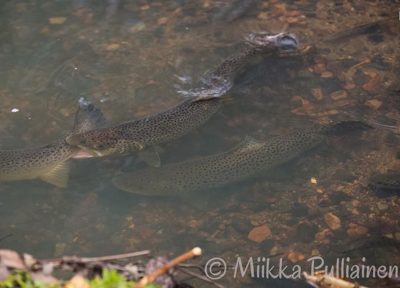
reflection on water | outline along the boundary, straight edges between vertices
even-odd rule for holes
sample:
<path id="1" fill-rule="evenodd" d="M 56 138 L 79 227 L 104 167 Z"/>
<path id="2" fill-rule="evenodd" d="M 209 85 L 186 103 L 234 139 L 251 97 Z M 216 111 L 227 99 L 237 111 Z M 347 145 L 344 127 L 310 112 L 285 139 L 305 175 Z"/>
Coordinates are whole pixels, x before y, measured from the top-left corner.
<path id="1" fill-rule="evenodd" d="M 236 53 L 246 33 L 267 30 L 277 33 L 285 29 L 297 35 L 303 45 L 315 46 L 302 56 L 262 60 L 251 64 L 235 81 L 227 102 L 206 124 L 182 138 L 160 147 L 161 160 L 164 165 L 227 150 L 247 136 L 264 139 L 314 125 L 343 120 L 362 120 L 396 126 L 399 116 L 397 95 L 399 28 L 395 13 L 398 7 L 389 1 L 379 3 L 332 3 L 328 1 L 284 2 L 249 1 L 108 1 L 101 4 L 95 1 L 20 1 L 0 2 L 0 98 L 1 148 L 6 149 L 50 143 L 67 135 L 71 129 L 79 97 L 85 96 L 101 108 L 111 125 L 167 109 L 183 99 L 177 90 L 187 78 L 198 84 L 205 73 L 228 56 Z M 236 254 L 243 257 L 276 255 L 273 259 L 307 266 L 306 259 L 316 254 L 333 263 L 336 258 L 350 257 L 356 262 L 362 257 L 377 265 L 399 264 L 399 191 L 383 195 L 369 187 L 369 177 L 399 169 L 398 155 L 399 139 L 395 131 L 379 128 L 358 135 L 334 138 L 288 163 L 255 179 L 184 197 L 145 197 L 119 191 L 110 180 L 120 173 L 144 168 L 145 164 L 133 155 L 74 161 L 69 186 L 65 189 L 59 189 L 38 181 L 0 183 L 0 246 L 46 257 L 67 254 L 95 255 L 151 248 L 156 253 L 177 253 L 199 244 L 205 251 L 205 258 L 219 256 L 233 262 Z M 266 284 L 226 278 L 220 282 L 238 287 L 244 282 L 259 288 Z M 282 287 L 292 287 L 285 282 Z"/>

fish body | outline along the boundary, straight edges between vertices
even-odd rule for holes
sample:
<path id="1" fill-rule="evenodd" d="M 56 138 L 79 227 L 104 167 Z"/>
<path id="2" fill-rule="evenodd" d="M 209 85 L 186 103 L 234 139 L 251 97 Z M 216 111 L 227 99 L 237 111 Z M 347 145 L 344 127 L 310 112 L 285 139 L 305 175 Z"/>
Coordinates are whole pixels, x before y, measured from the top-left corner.
<path id="1" fill-rule="evenodd" d="M 263 33 L 252 33 L 247 38 L 247 47 L 237 55 L 229 57 L 204 78 L 204 86 L 186 93 L 192 97 L 163 112 L 112 127 L 94 130 L 69 136 L 66 140 L 70 145 L 77 146 L 95 156 L 105 156 L 113 154 L 142 151 L 152 146 L 173 140 L 182 136 L 206 122 L 211 116 L 217 112 L 221 105 L 223 96 L 232 85 L 232 80 L 241 68 L 253 57 L 262 54 L 270 54 L 281 51 L 292 51 L 297 49 L 298 44 L 295 36 L 287 33 L 281 33 L 274 35 Z M 159 163 L 153 163 L 153 166 L 159 166 Z"/>
<path id="2" fill-rule="evenodd" d="M 232 80 L 244 66 L 251 62 L 252 59 L 259 56 L 263 56 L 275 54 L 277 55 L 281 53 L 283 54 L 296 51 L 298 47 L 298 40 L 293 34 L 287 33 L 281 33 L 273 35 L 265 32 L 259 32 L 257 33 L 251 33 L 246 36 L 244 48 L 238 53 L 227 58 L 212 71 L 206 74 L 204 82 L 212 81 L 218 79 Z"/>
<path id="3" fill-rule="evenodd" d="M 170 164 L 160 168 L 148 168 L 114 177 L 113 182 L 116 187 L 125 191 L 148 196 L 155 196 L 178 195 L 217 187 L 249 178 L 257 175 L 286 162 L 317 146 L 332 134 L 342 133 L 344 128 L 356 129 L 363 128 L 359 125 L 341 124 L 325 127 L 314 127 L 301 130 L 285 135 L 272 138 L 268 141 L 262 142 L 251 139 L 247 139 L 237 147 L 229 151 L 219 154 L 182 162 Z"/>
<path id="4" fill-rule="evenodd" d="M 56 186 L 65 188 L 69 170 L 66 161 L 72 157 L 80 149 L 69 145 L 63 140 L 59 141 L 42 147 L 28 149 L 8 150 L 0 151 L 0 181 L 10 181 L 34 179 L 39 178 Z"/>
<path id="5" fill-rule="evenodd" d="M 256 33 L 251 33 L 246 36 L 244 46 L 239 52 L 226 58 L 226 59 L 217 66 L 206 73 L 202 78 L 202 84 L 200 87 L 187 91 L 183 90 L 177 91 L 184 96 L 199 97 L 219 97 L 227 93 L 233 86 L 235 77 L 241 73 L 248 64 L 261 57 L 274 56 L 282 55 L 296 52 L 298 48 L 298 41 L 294 34 L 287 33 L 271 34 L 264 32 L 260 32 Z"/>
<path id="6" fill-rule="evenodd" d="M 69 159 L 75 157 L 81 158 L 91 156 L 80 152 L 79 148 L 70 145 L 64 140 L 60 140 L 53 143 L 43 146 L 35 148 L 10 150 L 0 150 L 0 181 L 10 181 L 36 179 L 37 178 L 59 187 L 64 187 L 67 185 L 69 170 Z M 75 117 L 74 132 L 82 132 L 88 129 L 92 129 L 104 121 L 102 113 L 90 103 L 80 101 L 80 107 Z"/>
<path id="7" fill-rule="evenodd" d="M 77 146 L 90 153 L 97 156 L 104 156 L 112 154 L 120 154 L 128 152 L 140 151 L 146 148 L 178 138 L 184 135 L 190 131 L 200 126 L 218 111 L 224 99 L 216 97 L 208 98 L 189 99 L 163 112 L 108 128 L 97 129 L 69 136 L 66 140 L 70 145 Z"/>

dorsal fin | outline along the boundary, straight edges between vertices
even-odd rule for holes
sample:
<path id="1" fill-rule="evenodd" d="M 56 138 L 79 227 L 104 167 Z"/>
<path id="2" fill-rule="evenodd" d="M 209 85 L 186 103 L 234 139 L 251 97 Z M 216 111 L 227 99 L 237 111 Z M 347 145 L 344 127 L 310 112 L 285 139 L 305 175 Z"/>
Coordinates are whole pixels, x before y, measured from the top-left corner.
<path id="1" fill-rule="evenodd" d="M 245 136 L 245 138 L 239 143 L 232 148 L 227 151 L 227 153 L 233 153 L 239 151 L 245 151 L 253 148 L 262 144 L 263 143 L 250 136 Z"/>

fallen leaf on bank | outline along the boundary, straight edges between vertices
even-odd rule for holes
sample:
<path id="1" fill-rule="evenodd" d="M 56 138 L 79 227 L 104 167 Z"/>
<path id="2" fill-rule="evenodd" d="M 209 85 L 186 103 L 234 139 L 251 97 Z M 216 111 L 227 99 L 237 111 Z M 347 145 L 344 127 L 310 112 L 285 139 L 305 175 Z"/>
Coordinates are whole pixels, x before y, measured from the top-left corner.
<path id="1" fill-rule="evenodd" d="M 14 251 L 10 250 L 0 250 L 0 261 L 4 266 L 15 269 L 23 269 L 25 268 L 25 264 L 24 264 L 22 259 L 18 253 Z"/>

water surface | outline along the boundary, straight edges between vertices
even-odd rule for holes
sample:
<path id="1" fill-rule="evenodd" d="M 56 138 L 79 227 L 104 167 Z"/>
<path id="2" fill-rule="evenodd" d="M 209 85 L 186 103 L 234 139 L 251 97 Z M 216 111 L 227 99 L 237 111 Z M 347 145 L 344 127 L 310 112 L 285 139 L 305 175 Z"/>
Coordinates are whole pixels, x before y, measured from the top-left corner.
<path id="1" fill-rule="evenodd" d="M 221 152 L 237 144 L 247 136 L 263 139 L 312 125 L 347 119 L 360 119 L 396 126 L 399 118 L 398 68 L 399 22 L 395 20 L 398 4 L 392 1 L 354 4 L 328 1 L 279 2 L 251 1 L 105 1 L 101 4 L 95 1 L 2 1 L 0 5 L 0 102 L 1 149 L 21 148 L 48 143 L 66 136 L 71 129 L 78 100 L 82 95 L 102 109 L 111 124 L 125 121 L 169 108 L 183 100 L 177 90 L 197 87 L 202 75 L 232 53 L 236 52 L 246 33 L 266 30 L 276 33 L 285 29 L 298 35 L 303 46 L 315 47 L 305 56 L 265 60 L 250 66 L 237 80 L 229 95 L 231 100 L 206 124 L 183 138 L 163 146 L 161 160 L 168 163 Z M 244 257 L 278 255 L 272 258 L 307 266 L 306 259 L 316 254 L 333 263 L 337 257 L 351 257 L 354 263 L 364 256 L 373 264 L 386 265 L 399 263 L 399 194 L 383 197 L 367 187 L 370 175 L 398 169 L 399 138 L 392 130 L 376 129 L 368 132 L 344 138 L 337 138 L 273 172 L 253 180 L 182 198 L 148 198 L 120 191 L 111 184 L 112 177 L 122 171 L 133 171 L 146 165 L 133 155 L 74 161 L 68 189 L 59 189 L 38 181 L 25 181 L 0 184 L 0 240 L 1 246 L 42 257 L 50 257 L 68 254 L 99 255 L 150 248 L 156 254 L 176 254 L 199 244 L 205 251 L 202 263 L 211 257 L 219 256 L 234 264 L 237 255 Z M 249 231 L 261 225 L 268 225 L 272 235 L 260 243 L 248 239 Z M 244 284 L 265 287 L 265 283 L 227 277 L 219 281 L 231 287 L 239 287 Z M 366 23 L 376 23 L 367 29 L 356 29 L 335 38 L 335 33 Z M 330 212 L 340 218 L 340 228 L 332 230 L 327 219 Z"/>

